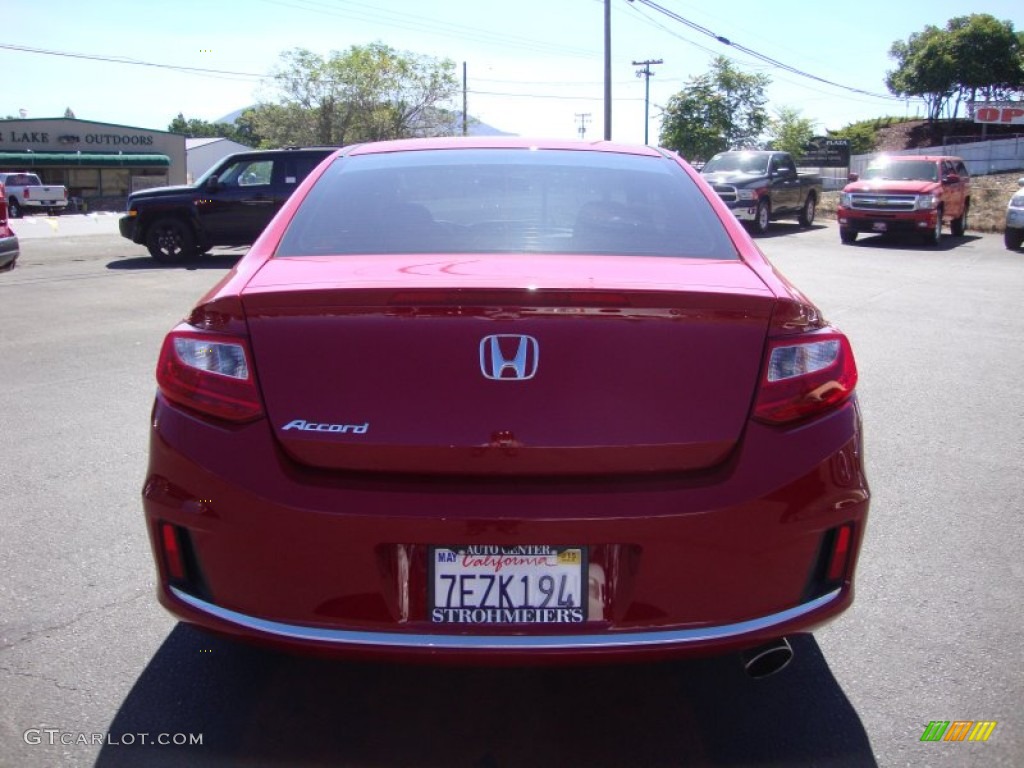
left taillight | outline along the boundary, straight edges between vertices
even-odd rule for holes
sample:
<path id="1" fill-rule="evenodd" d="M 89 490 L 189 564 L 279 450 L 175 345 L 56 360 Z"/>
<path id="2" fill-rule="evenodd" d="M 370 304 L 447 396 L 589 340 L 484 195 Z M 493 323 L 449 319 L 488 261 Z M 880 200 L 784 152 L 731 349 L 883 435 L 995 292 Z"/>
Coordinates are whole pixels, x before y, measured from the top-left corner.
<path id="1" fill-rule="evenodd" d="M 754 419 L 771 424 L 782 424 L 804 420 L 834 409 L 850 398 L 857 383 L 858 375 L 852 349 L 846 336 L 836 331 L 818 331 L 811 333 L 770 339 L 757 398 L 754 407 Z"/>
<path id="2" fill-rule="evenodd" d="M 195 331 L 175 329 L 167 335 L 162 348 L 157 369 L 157 380 L 160 391 L 168 400 L 207 415 L 232 422 L 246 422 L 261 417 L 263 409 L 252 363 L 252 354 L 244 338 Z"/>

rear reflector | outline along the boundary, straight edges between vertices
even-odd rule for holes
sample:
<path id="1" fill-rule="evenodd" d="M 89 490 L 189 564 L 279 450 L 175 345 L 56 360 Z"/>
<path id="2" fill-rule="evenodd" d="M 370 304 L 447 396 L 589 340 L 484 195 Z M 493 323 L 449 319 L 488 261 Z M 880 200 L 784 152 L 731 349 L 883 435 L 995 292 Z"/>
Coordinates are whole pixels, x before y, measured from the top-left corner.
<path id="1" fill-rule="evenodd" d="M 161 523 L 161 539 L 165 563 L 171 580 L 184 581 L 186 575 L 183 555 L 177 532 L 174 526 L 168 523 Z"/>
<path id="2" fill-rule="evenodd" d="M 244 422 L 260 417 L 263 410 L 251 365 L 251 355 L 244 339 L 217 334 L 175 329 L 166 337 L 158 364 L 157 379 L 161 393 L 171 401 L 206 414 L 229 421 Z"/>
<path id="3" fill-rule="evenodd" d="M 829 582 L 840 580 L 845 572 L 849 553 L 851 537 L 851 526 L 847 524 L 842 526 L 835 531 L 830 558 L 826 577 Z"/>
<path id="4" fill-rule="evenodd" d="M 754 408 L 754 418 L 767 423 L 779 424 L 797 421 L 818 415 L 839 406 L 852 395 L 858 376 L 855 362 L 848 339 L 842 334 L 832 330 L 770 340 L 764 374 Z"/>

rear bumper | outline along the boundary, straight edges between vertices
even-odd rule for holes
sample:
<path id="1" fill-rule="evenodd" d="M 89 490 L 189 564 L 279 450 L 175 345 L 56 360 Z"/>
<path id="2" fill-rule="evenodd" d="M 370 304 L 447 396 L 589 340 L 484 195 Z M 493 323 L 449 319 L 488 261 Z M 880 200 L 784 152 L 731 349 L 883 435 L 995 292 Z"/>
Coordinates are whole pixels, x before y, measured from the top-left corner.
<path id="1" fill-rule="evenodd" d="M 34 211 L 52 209 L 63 209 L 68 205 L 67 200 L 64 199 L 49 201 L 34 199 L 19 201 L 19 205 L 26 211 Z"/>
<path id="2" fill-rule="evenodd" d="M 868 513 L 869 493 L 861 461 L 859 415 L 853 401 L 822 420 L 785 432 L 751 423 L 737 454 L 717 469 L 678 475 L 571 478 L 418 478 L 311 470 L 292 463 L 278 449 L 267 425 L 260 421 L 243 427 L 213 427 L 157 398 L 143 501 L 159 579 L 158 598 L 175 616 L 212 631 L 289 650 L 352 657 L 499 662 L 677 657 L 720 653 L 752 647 L 784 635 L 810 631 L 834 618 L 852 603 L 854 568 Z M 430 545 L 519 544 L 584 545 L 589 554 L 592 599 L 598 594 L 585 623 L 540 627 L 431 624 L 426 603 Z M 849 560 L 840 579 L 824 584 L 818 575 L 829 530 L 852 524 Z M 160 527 L 166 522 L 186 533 L 191 580 L 171 579 L 160 546 Z"/>
<path id="3" fill-rule="evenodd" d="M 839 589 L 784 611 L 733 624 L 674 630 L 563 635 L 440 635 L 432 633 L 380 632 L 336 629 L 283 623 L 247 615 L 226 609 L 171 587 L 167 596 L 180 613 L 198 617 L 211 628 L 229 634 L 256 634 L 268 638 L 277 638 L 287 643 L 304 643 L 314 646 L 323 645 L 352 649 L 442 652 L 499 653 L 546 652 L 623 651 L 640 654 L 690 646 L 696 647 L 741 641 L 744 646 L 751 643 L 750 637 L 776 638 L 807 629 L 808 620 L 813 621 L 815 616 L 827 616 L 850 603 L 850 596 Z"/>

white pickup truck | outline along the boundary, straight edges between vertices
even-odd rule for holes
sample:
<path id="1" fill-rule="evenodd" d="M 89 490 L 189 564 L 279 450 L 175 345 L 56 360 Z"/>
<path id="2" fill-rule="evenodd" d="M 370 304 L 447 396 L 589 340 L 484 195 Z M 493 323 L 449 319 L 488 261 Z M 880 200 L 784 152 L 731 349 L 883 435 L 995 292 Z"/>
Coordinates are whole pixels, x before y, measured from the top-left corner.
<path id="1" fill-rule="evenodd" d="M 66 187 L 59 185 L 44 185 L 36 174 L 21 172 L 12 173 L 0 173 L 0 183 L 6 188 L 9 218 L 20 218 L 24 212 L 43 211 L 54 213 L 68 205 L 68 197 Z"/>

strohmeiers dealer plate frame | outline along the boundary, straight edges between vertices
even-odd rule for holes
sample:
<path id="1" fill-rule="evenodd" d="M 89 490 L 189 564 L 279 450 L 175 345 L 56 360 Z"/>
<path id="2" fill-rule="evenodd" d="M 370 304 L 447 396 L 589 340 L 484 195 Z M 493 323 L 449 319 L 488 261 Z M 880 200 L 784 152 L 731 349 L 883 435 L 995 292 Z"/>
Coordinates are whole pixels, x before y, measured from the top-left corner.
<path id="1" fill-rule="evenodd" d="M 429 548 L 428 618 L 432 623 L 489 626 L 516 625 L 568 625 L 586 623 L 589 594 L 587 548 L 583 546 L 517 545 L 509 546 L 486 545 L 434 546 Z"/>

